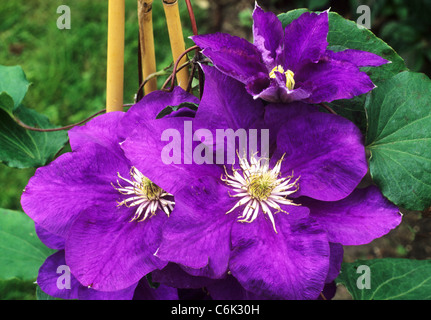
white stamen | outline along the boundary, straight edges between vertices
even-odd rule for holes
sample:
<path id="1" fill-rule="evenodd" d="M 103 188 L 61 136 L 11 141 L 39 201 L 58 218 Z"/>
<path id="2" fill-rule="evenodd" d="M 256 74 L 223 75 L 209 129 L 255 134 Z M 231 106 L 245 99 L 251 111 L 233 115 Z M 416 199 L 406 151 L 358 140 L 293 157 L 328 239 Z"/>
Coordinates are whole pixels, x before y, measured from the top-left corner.
<path id="1" fill-rule="evenodd" d="M 231 187 L 235 194 L 229 196 L 240 198 L 236 203 L 226 214 L 230 213 L 239 207 L 245 205 L 244 209 L 240 215 L 238 221 L 250 223 L 256 219 L 260 211 L 267 215 L 272 225 L 275 232 L 277 232 L 273 215 L 278 212 L 288 213 L 281 208 L 279 204 L 300 206 L 286 197 L 298 190 L 298 183 L 299 177 L 292 182 L 293 175 L 279 178 L 283 156 L 271 170 L 269 167 L 269 159 L 263 158 L 258 159 L 253 155 L 248 162 L 247 157 L 238 157 L 241 170 L 236 170 L 232 168 L 232 174 L 228 174 L 225 166 L 225 176 L 221 176 L 221 180 Z M 272 213 L 271 208 L 277 210 Z"/>
<path id="2" fill-rule="evenodd" d="M 169 216 L 173 209 L 175 202 L 166 198 L 172 197 L 172 194 L 166 192 L 146 178 L 139 170 L 134 167 L 132 167 L 130 171 L 130 180 L 123 177 L 118 173 L 118 177 L 130 185 L 123 187 L 117 179 L 118 188 L 111 184 L 117 191 L 123 195 L 129 195 L 131 196 L 118 203 L 118 206 L 134 207 L 138 206 L 133 217 L 130 222 L 135 221 L 140 222 L 145 220 L 149 217 L 154 215 L 159 208 Z"/>

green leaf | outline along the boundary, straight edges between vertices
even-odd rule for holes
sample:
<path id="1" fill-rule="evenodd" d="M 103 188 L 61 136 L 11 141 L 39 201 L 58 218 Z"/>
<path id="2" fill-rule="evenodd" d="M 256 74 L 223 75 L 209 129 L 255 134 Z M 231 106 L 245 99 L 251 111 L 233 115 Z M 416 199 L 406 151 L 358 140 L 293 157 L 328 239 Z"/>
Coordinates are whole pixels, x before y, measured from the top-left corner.
<path id="1" fill-rule="evenodd" d="M 12 112 L 14 108 L 14 102 L 11 96 L 5 92 L 1 92 L 0 95 L 0 109 L 2 109 L 8 113 L 10 115 L 12 115 Z"/>
<path id="2" fill-rule="evenodd" d="M 27 130 L 17 124 L 16 117 L 24 123 L 30 126 L 40 128 L 53 128 L 46 117 L 32 110 L 26 108 L 21 104 L 28 90 L 29 84 L 23 71 L 20 66 L 0 66 L 0 161 L 11 167 L 22 168 L 37 167 L 45 165 L 67 142 L 67 134 L 65 131 L 53 132 L 40 132 Z"/>
<path id="3" fill-rule="evenodd" d="M 59 150 L 64 146 L 68 139 L 66 131 L 46 132 L 40 132 L 28 130 L 18 125 L 13 117 L 5 111 L 0 109 L 0 160 L 10 167 L 23 168 L 36 167 L 43 166 L 48 163 Z M 15 110 L 14 115 L 27 125 L 40 128 L 53 128 L 53 126 L 46 117 L 21 105 Z"/>
<path id="4" fill-rule="evenodd" d="M 20 66 L 6 66 L 0 65 L 0 108 L 1 108 L 9 112 L 13 112 L 20 105 L 26 94 L 30 84 L 27 79 L 24 72 Z"/>
<path id="5" fill-rule="evenodd" d="M 371 155 L 369 162 L 371 176 L 386 197 L 398 206 L 413 210 L 422 210 L 431 205 L 431 80 L 424 74 L 405 71 L 388 80 L 370 94 L 365 105 L 368 116 L 368 129 L 366 137 L 366 146 Z"/>
<path id="6" fill-rule="evenodd" d="M 21 212 L 4 209 L 0 209 L 0 280 L 9 280 L 15 278 L 23 280 L 35 280 L 37 276 L 38 270 L 48 256 L 55 251 L 46 247 L 38 238 L 35 232 L 34 222 L 28 216 Z"/>
<path id="7" fill-rule="evenodd" d="M 418 260 L 395 258 L 383 258 L 385 259 L 363 260 L 358 260 L 352 263 L 343 263 L 340 274 L 336 280 L 337 284 L 343 284 L 351 294 L 354 300 L 427 300 L 431 299 L 431 260 Z"/>

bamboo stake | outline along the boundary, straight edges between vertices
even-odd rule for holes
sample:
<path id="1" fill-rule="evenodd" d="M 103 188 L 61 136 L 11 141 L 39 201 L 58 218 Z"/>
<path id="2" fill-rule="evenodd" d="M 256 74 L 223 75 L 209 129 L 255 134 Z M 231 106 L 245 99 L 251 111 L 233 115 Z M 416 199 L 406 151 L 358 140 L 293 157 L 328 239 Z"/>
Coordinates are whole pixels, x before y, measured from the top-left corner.
<path id="1" fill-rule="evenodd" d="M 124 75 L 124 44 L 125 22 L 125 0 L 109 0 L 108 11 L 108 31 L 107 66 L 107 81 L 106 104 L 106 110 L 107 112 L 123 110 L 123 97 Z"/>
<path id="2" fill-rule="evenodd" d="M 185 50 L 185 44 L 182 29 L 180 17 L 178 4 L 178 0 L 163 0 L 163 4 L 166 18 L 172 53 L 174 63 L 178 58 Z M 185 90 L 187 89 L 188 82 L 189 76 L 189 72 L 187 68 L 185 68 L 179 71 L 176 76 L 177 80 L 179 86 Z M 181 60 L 179 64 L 181 65 L 187 61 L 187 57 L 185 55 Z"/>
<path id="3" fill-rule="evenodd" d="M 152 6 L 153 0 L 138 0 L 138 10 L 139 28 L 140 46 L 141 52 L 142 78 L 145 79 L 150 75 L 156 73 L 156 63 L 154 41 L 153 27 L 152 18 Z M 157 90 L 157 78 L 155 77 L 147 81 L 144 87 L 145 95 L 153 91 Z"/>

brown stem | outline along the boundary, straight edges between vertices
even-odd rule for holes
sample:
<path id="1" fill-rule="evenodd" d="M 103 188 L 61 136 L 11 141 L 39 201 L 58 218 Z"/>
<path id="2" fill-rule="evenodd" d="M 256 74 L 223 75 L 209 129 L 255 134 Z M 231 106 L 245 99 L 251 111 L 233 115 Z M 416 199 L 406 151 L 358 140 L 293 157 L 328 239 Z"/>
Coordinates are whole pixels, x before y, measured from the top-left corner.
<path id="1" fill-rule="evenodd" d="M 168 91 L 170 91 L 169 92 L 173 90 L 174 86 L 175 77 L 175 73 L 173 72 L 166 80 L 163 85 L 162 84 L 161 90 Z M 177 68 L 176 72 L 177 72 L 188 66 L 188 65 L 192 63 L 190 60 L 186 62 L 178 68 Z M 166 85 L 167 86 L 170 81 L 171 83 L 171 84 L 170 88 L 166 89 Z"/>
<path id="2" fill-rule="evenodd" d="M 106 109 L 103 109 L 85 119 L 77 123 L 76 123 L 62 127 L 56 128 L 50 128 L 46 129 L 34 127 L 28 125 L 24 123 L 19 119 L 16 116 L 15 119 L 16 123 L 22 127 L 28 130 L 40 132 L 52 132 L 66 130 L 82 124 L 103 113 L 106 112 Z M 123 107 L 127 107 L 132 105 L 131 104 L 124 104 Z"/>
<path id="3" fill-rule="evenodd" d="M 198 35 L 198 33 L 195 16 L 193 10 L 190 0 L 185 0 L 186 3 L 191 23 L 192 27 L 192 30 L 194 35 Z M 200 98 L 202 98 L 204 82 L 204 77 L 202 69 L 199 66 L 197 69 L 198 73 L 199 85 L 199 90 Z M 195 58 L 194 56 L 195 61 L 200 61 L 201 56 L 200 49 L 198 46 L 195 51 Z M 192 76 L 190 80 L 189 81 L 191 86 L 191 84 L 193 74 L 195 70 L 195 65 L 193 65 Z"/>
<path id="4" fill-rule="evenodd" d="M 186 3 L 189 15 L 192 28 L 192 30 L 194 35 L 198 35 L 198 33 L 195 16 L 194 15 L 192 6 L 190 0 L 187 0 L 185 1 Z"/>
<path id="5" fill-rule="evenodd" d="M 192 88 L 192 85 L 194 74 L 196 70 L 196 64 L 193 63 L 192 65 L 192 69 L 191 70 L 188 84 L 186 92 L 191 92 Z"/>
<path id="6" fill-rule="evenodd" d="M 333 114 L 337 115 L 337 113 L 330 107 L 324 103 L 320 103 L 320 105 L 326 109 L 328 111 Z"/>
<path id="7" fill-rule="evenodd" d="M 178 67 L 178 66 L 182 59 L 188 52 L 198 49 L 199 47 L 195 45 L 187 49 L 183 52 L 180 55 L 177 59 L 174 65 L 172 75 L 170 76 L 171 86 L 169 90 L 170 92 L 172 89 L 173 91 L 176 74 L 179 71 L 190 63 L 192 62 L 188 61 L 185 63 L 179 68 Z M 163 88 L 165 87 L 166 83 L 165 81 L 165 85 L 164 83 Z"/>

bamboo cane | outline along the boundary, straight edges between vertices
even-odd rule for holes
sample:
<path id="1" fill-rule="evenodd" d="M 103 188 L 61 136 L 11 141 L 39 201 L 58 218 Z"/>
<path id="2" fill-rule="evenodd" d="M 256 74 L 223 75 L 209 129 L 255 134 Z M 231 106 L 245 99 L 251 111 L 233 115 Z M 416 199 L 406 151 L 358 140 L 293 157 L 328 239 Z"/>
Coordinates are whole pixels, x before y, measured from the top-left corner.
<path id="1" fill-rule="evenodd" d="M 163 0 L 163 4 L 166 18 L 173 59 L 174 63 L 178 58 L 185 50 L 185 44 L 182 29 L 180 17 L 178 4 L 178 0 Z M 186 91 L 188 83 L 189 76 L 189 72 L 186 67 L 178 72 L 176 76 L 178 85 Z M 187 57 L 185 55 L 181 60 L 179 64 L 181 65 L 187 61 Z"/>
<path id="2" fill-rule="evenodd" d="M 156 63 L 154 41 L 153 27 L 152 18 L 152 6 L 153 0 L 138 0 L 138 10 L 139 28 L 140 46 L 141 52 L 142 78 L 145 80 L 150 74 L 154 74 L 156 71 Z M 157 90 L 157 78 L 155 77 L 149 80 L 148 80 L 144 87 L 145 95 L 153 91 Z"/>
<path id="3" fill-rule="evenodd" d="M 106 104 L 106 110 L 107 112 L 123 110 L 123 97 L 124 75 L 124 56 L 125 10 L 125 0 L 109 0 L 108 11 L 108 34 L 107 57 L 107 81 Z"/>

